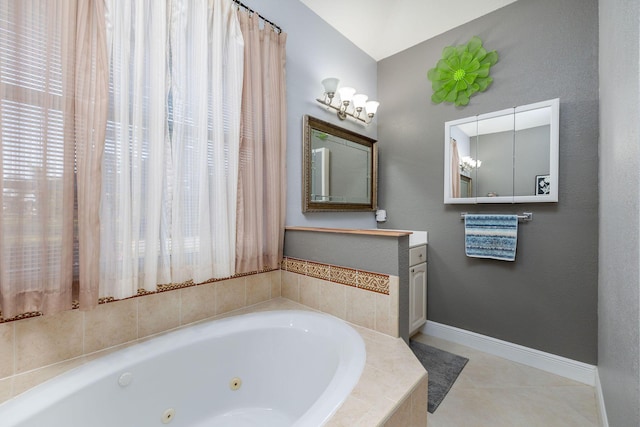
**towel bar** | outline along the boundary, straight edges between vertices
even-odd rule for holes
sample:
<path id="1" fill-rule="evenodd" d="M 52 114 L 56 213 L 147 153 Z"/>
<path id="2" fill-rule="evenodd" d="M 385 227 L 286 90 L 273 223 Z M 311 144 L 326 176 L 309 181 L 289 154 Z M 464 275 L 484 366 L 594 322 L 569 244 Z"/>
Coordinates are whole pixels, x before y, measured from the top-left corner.
<path id="1" fill-rule="evenodd" d="M 527 222 L 528 221 L 532 221 L 533 217 L 533 213 L 531 212 L 523 212 L 522 214 L 517 215 L 519 221 Z M 467 212 L 463 212 L 459 215 L 461 215 L 460 219 L 464 219 L 467 214 Z"/>

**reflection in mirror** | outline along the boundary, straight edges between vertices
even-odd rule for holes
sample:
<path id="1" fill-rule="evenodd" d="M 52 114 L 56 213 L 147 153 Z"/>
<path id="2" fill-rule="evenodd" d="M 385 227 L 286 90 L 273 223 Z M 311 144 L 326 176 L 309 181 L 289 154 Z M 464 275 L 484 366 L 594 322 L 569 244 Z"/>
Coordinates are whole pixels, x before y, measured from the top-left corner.
<path id="1" fill-rule="evenodd" d="M 558 99 L 542 102 L 445 123 L 445 203 L 506 203 L 529 202 L 557 202 L 558 174 Z"/>
<path id="2" fill-rule="evenodd" d="M 478 120 L 477 125 L 477 135 L 471 136 L 471 143 L 484 167 L 477 169 L 477 193 L 479 197 L 513 197 L 513 159 L 514 152 L 513 143 L 514 121 L 513 109 L 509 114 Z"/>
<path id="3" fill-rule="evenodd" d="M 551 107 L 545 107 L 519 112 L 515 116 L 515 138 L 514 145 L 516 154 L 514 168 L 514 196 L 527 196 L 531 195 L 540 196 L 548 195 L 550 191 L 550 127 Z"/>
<path id="4" fill-rule="evenodd" d="M 473 189 L 472 185 L 473 181 L 471 177 L 463 175 L 460 175 L 460 196 L 458 197 L 472 197 L 473 193 Z"/>
<path id="5" fill-rule="evenodd" d="M 303 134 L 303 212 L 326 211 L 372 211 L 376 209 L 377 147 L 372 139 L 309 116 L 305 116 Z"/>
<path id="6" fill-rule="evenodd" d="M 450 142 L 449 146 L 451 161 L 449 167 L 452 174 L 450 179 L 451 185 L 451 195 L 455 198 L 460 198 L 475 197 L 477 193 L 475 186 L 477 169 L 481 166 L 482 161 L 477 159 L 477 148 L 475 144 L 472 147 L 470 135 L 477 135 L 477 121 L 473 121 L 450 127 Z"/>

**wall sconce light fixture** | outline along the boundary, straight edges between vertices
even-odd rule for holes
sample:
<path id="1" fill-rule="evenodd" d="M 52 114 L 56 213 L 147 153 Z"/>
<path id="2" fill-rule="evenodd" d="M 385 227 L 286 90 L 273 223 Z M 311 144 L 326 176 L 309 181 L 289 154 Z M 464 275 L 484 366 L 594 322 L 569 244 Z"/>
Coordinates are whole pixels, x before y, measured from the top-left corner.
<path id="1" fill-rule="evenodd" d="M 324 98 L 315 100 L 329 108 L 335 109 L 340 120 L 344 120 L 349 116 L 368 125 L 376 113 L 379 105 L 378 101 L 368 101 L 368 96 L 363 94 L 357 94 L 356 89 L 349 87 L 342 87 L 338 89 L 339 78 L 327 78 L 321 81 L 324 88 Z M 337 91 L 339 98 L 336 104 L 333 102 Z"/>
<path id="2" fill-rule="evenodd" d="M 464 172 L 469 172 L 472 170 L 481 166 L 482 162 L 481 160 L 476 160 L 469 156 L 466 156 L 461 158 L 459 162 L 461 171 Z"/>

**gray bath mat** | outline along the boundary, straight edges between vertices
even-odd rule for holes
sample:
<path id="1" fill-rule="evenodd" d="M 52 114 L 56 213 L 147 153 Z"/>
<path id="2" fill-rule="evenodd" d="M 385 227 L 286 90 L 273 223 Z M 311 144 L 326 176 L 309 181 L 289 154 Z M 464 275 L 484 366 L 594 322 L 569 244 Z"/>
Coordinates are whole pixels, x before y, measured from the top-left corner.
<path id="1" fill-rule="evenodd" d="M 428 372 L 428 412 L 433 413 L 442 401 L 448 392 L 469 359 L 447 352 L 410 339 L 410 348 Z"/>

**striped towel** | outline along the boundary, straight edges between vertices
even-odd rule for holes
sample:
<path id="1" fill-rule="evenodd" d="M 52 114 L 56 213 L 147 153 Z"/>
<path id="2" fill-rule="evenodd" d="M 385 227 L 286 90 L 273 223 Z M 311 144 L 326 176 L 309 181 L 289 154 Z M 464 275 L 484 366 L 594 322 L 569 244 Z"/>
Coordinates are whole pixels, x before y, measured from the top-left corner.
<path id="1" fill-rule="evenodd" d="M 467 257 L 488 258 L 507 261 L 514 261 L 516 252 L 518 220 L 517 215 L 470 214 L 465 214 L 465 250 Z"/>

